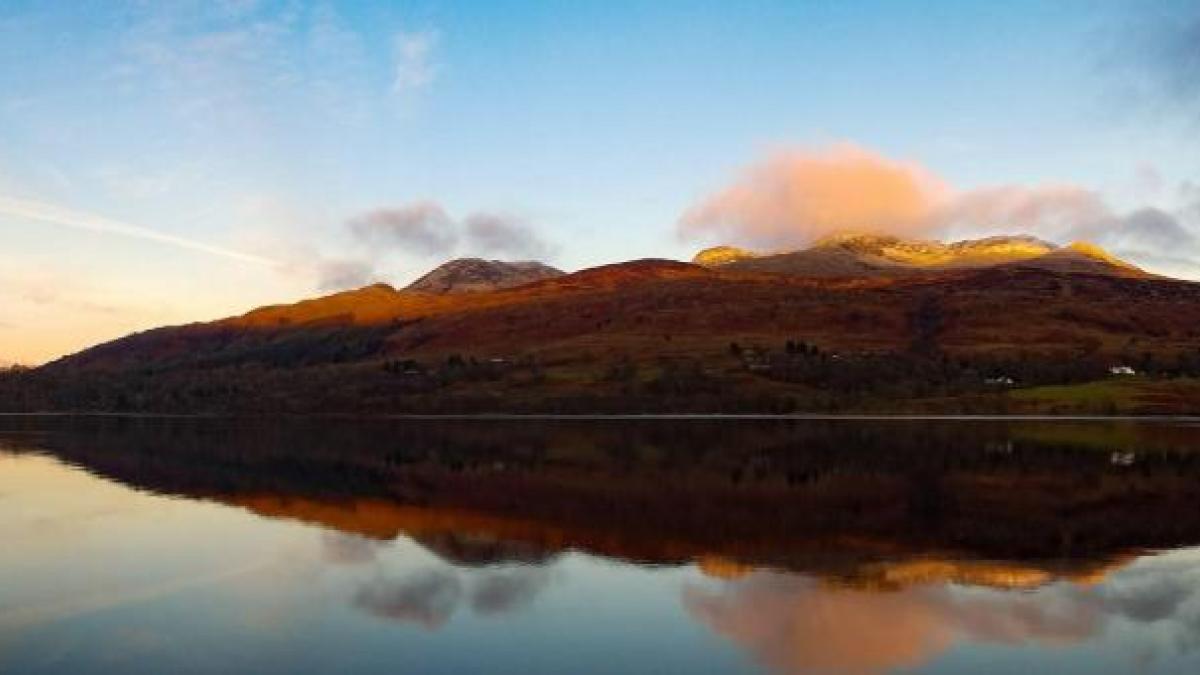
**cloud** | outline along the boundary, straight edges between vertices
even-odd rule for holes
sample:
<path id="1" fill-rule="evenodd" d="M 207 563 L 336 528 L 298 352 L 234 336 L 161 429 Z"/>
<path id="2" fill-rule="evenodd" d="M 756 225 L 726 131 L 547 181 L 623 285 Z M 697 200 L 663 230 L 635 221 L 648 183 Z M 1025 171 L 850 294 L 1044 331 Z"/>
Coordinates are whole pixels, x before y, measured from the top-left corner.
<path id="1" fill-rule="evenodd" d="M 472 255 L 538 258 L 552 255 L 553 247 L 544 241 L 527 222 L 514 217 L 479 211 L 460 219 L 451 217 L 439 203 L 427 200 L 394 207 L 381 208 L 350 218 L 347 224 L 353 236 L 361 243 L 369 246 L 374 259 L 396 252 L 414 254 L 447 256 L 457 251 Z"/>
<path id="2" fill-rule="evenodd" d="M 513 257 L 542 258 L 551 254 L 551 248 L 524 222 L 514 218 L 488 213 L 475 213 L 465 218 L 463 222 L 469 247 L 475 252 L 486 255 L 504 255 Z"/>
<path id="3" fill-rule="evenodd" d="M 930 171 L 915 164 L 892 160 L 854 146 L 842 145 L 822 152 L 781 152 L 748 169 L 730 185 L 687 209 L 678 222 L 678 234 L 685 239 L 703 239 L 761 249 L 795 249 L 831 234 L 848 232 L 953 238 L 1006 234 L 1032 234 L 1062 244 L 1080 240 L 1090 241 L 1143 264 L 1165 266 L 1173 272 L 1193 276 L 1200 272 L 1200 267 L 1189 260 L 1200 256 L 1200 187 L 1184 184 L 1177 209 L 1143 208 L 1118 213 L 1097 192 L 1073 185 L 1004 185 L 959 191 Z"/>
<path id="4" fill-rule="evenodd" d="M 400 579 L 378 578 L 360 587 L 353 598 L 353 605 L 378 617 L 420 625 L 428 629 L 436 629 L 446 622 L 457 606 L 463 591 L 462 583 L 453 571 L 436 569 L 423 571 Z"/>
<path id="5" fill-rule="evenodd" d="M 1200 225 L 1200 184 L 1188 181 L 1180 185 L 1180 197 L 1183 205 L 1180 211 L 1184 219 L 1191 223 Z"/>
<path id="6" fill-rule="evenodd" d="M 375 280 L 377 272 L 373 264 L 365 260 L 342 259 L 320 260 L 315 266 L 315 271 L 318 289 L 322 291 L 336 291 L 365 286 Z"/>
<path id="7" fill-rule="evenodd" d="M 1099 223 L 1107 223 L 1113 215 L 1094 192 L 1071 186 L 1047 186 L 1030 188 L 1022 186 L 1001 186 L 966 192 L 946 201 L 942 208 L 931 214 L 930 228 L 942 231 L 955 231 L 976 232 L 982 230 L 1005 232 L 1036 232 L 1042 236 L 1058 238 L 1071 237 L 1076 232 L 1092 229 Z"/>
<path id="8" fill-rule="evenodd" d="M 44 270 L 0 270 L 0 294 L 34 305 L 91 314 L 109 316 L 125 315 L 139 311 L 137 308 L 121 306 L 96 299 L 96 289 L 93 284 L 82 282 L 75 277 L 52 274 Z"/>
<path id="9" fill-rule="evenodd" d="M 733 184 L 688 209 L 679 221 L 679 230 L 684 237 L 714 236 L 768 249 L 803 244 L 838 232 L 882 230 L 915 234 L 929 230 L 929 215 L 935 207 L 942 189 L 936 178 L 916 165 L 897 162 L 852 145 L 843 145 L 822 151 L 783 151 L 746 170 Z"/>
<path id="10" fill-rule="evenodd" d="M 400 94 L 426 87 L 435 80 L 438 68 L 430 59 L 440 37 L 435 31 L 408 32 L 397 33 L 394 39 L 394 48 L 395 60 L 393 82 L 393 92 Z"/>
<path id="11" fill-rule="evenodd" d="M 145 240 L 256 265 L 279 266 L 279 261 L 262 256 L 181 237 L 83 212 L 75 211 L 51 204 L 0 196 L 0 214 L 26 220 L 33 220 L 83 230 Z"/>
<path id="12" fill-rule="evenodd" d="M 1039 187 L 1006 186 L 965 192 L 956 196 L 934 215 L 931 229 L 944 236 L 973 236 L 1008 233 L 1031 233 L 1056 242 L 1088 241 L 1099 245 L 1122 257 L 1152 268 L 1160 268 L 1179 274 L 1195 276 L 1200 269 L 1191 259 L 1200 254 L 1200 238 L 1196 230 L 1200 223 L 1186 203 L 1175 212 L 1147 206 L 1126 212 L 1118 212 L 1110 207 L 1097 192 L 1073 186 L 1049 186 Z"/>
<path id="13" fill-rule="evenodd" d="M 1119 222 L 1104 234 L 1117 247 L 1148 246 L 1157 251 L 1168 251 L 1184 249 L 1195 249 L 1197 242 L 1196 235 L 1185 226 L 1179 217 L 1157 208 L 1150 207 L 1136 210 L 1118 218 Z"/>
<path id="14" fill-rule="evenodd" d="M 401 207 L 377 209 L 349 220 L 350 231 L 360 240 L 370 245 L 396 246 L 423 254 L 446 254 L 455 246 L 457 239 L 456 225 L 440 205 L 426 200 Z"/>
<path id="15" fill-rule="evenodd" d="M 1171 99 L 1189 105 L 1200 100 L 1200 9 L 1193 3 L 1184 3 L 1177 11 L 1165 13 L 1157 30 L 1151 37 L 1152 42 L 1148 45 L 1146 66 L 1150 75 L 1156 82 L 1162 92 Z"/>
<path id="16" fill-rule="evenodd" d="M 1111 86 L 1111 100 L 1105 104 L 1118 109 L 1134 108 L 1157 114 L 1168 113 L 1200 121 L 1197 105 L 1200 101 L 1200 6 L 1191 0 L 1176 2 L 1130 2 L 1127 10 L 1114 15 L 1101 41 L 1095 66 L 1097 71 Z"/>
<path id="17" fill-rule="evenodd" d="M 341 133 L 328 134 L 331 125 L 345 132 L 363 128 L 390 108 L 394 92 L 427 86 L 437 73 L 430 59 L 437 40 L 436 32 L 398 33 L 393 41 L 376 49 L 376 34 L 391 34 L 395 25 L 372 25 L 365 28 L 347 20 L 339 3 L 262 2 L 255 0 L 226 0 L 222 2 L 138 2 L 119 8 L 118 43 L 100 76 L 116 96 L 126 96 L 137 105 L 151 105 L 150 113 L 184 126 L 171 125 L 172 134 L 195 135 L 209 144 L 226 144 L 240 160 L 260 152 L 277 158 L 284 138 L 301 133 L 308 147 L 336 138 L 343 147 L 347 141 Z"/>

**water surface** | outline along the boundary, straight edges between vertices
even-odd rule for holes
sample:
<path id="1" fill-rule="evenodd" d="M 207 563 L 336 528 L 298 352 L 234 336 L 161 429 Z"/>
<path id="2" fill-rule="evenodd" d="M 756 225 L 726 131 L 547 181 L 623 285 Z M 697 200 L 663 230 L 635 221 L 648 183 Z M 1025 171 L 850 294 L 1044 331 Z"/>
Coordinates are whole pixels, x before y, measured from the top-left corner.
<path id="1" fill-rule="evenodd" d="M 1200 467 L 1200 429 L 1187 422 L 905 421 L 356 421 L 7 418 L 0 428 L 0 672 L 514 672 L 870 672 L 1200 672 Z"/>

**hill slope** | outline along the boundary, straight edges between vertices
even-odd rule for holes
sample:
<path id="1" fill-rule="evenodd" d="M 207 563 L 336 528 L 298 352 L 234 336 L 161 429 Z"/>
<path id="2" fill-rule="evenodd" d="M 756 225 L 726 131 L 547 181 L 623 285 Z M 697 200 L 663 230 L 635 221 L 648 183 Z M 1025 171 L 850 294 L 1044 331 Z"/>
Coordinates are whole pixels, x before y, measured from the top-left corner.
<path id="1" fill-rule="evenodd" d="M 824 243 L 808 251 L 708 266 L 664 260 L 641 260 L 598 267 L 495 290 L 433 292 L 376 285 L 288 305 L 265 307 L 217 322 L 156 329 L 94 347 L 26 374 L 37 382 L 21 391 L 22 402 L 45 388 L 42 407 L 220 410 L 251 408 L 343 410 L 518 409 L 757 410 L 796 400 L 832 407 L 946 394 L 989 393 L 987 379 L 1002 376 L 1024 385 L 1071 383 L 1105 376 L 1113 364 L 1134 364 L 1139 371 L 1200 375 L 1200 285 L 1151 276 L 1085 247 L 1057 248 L 1029 239 L 934 245 L 859 239 Z"/>

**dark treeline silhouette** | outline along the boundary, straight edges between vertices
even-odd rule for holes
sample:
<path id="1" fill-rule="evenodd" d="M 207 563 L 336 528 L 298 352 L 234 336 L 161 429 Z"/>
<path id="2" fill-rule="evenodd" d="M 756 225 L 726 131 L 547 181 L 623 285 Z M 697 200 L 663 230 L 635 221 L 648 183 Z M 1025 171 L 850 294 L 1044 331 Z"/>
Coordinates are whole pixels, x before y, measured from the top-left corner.
<path id="1" fill-rule="evenodd" d="M 287 350 L 265 361 L 228 365 L 155 366 L 119 370 L 49 368 L 0 372 L 0 412 L 70 411 L 199 413 L 675 413 L 777 413 L 876 411 L 899 412 L 1014 412 L 1008 393 L 1021 388 L 1105 380 L 1114 366 L 1126 366 L 1150 381 L 1200 377 L 1200 353 L 1097 352 L 949 354 L 926 344 L 920 352 L 839 352 L 796 336 L 777 345 L 729 344 L 727 352 L 710 357 L 596 358 L 568 364 L 544 364 L 536 357 L 488 358 L 461 352 L 438 358 L 390 358 L 382 360 L 340 360 L 344 347 L 330 347 L 329 358 L 289 356 Z M 1187 411 L 1188 400 L 1165 412 L 1200 412 L 1200 399 Z M 1097 403 L 1083 412 L 1108 412 Z"/>

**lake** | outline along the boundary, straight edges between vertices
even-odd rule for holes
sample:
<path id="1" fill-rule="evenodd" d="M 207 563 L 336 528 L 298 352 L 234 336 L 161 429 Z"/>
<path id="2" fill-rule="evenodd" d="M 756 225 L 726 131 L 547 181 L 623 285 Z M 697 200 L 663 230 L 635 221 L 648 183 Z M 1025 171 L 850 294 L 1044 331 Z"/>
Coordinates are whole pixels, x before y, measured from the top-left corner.
<path id="1" fill-rule="evenodd" d="M 0 417 L 0 671 L 7 673 L 227 672 L 596 673 L 823 673 L 1200 672 L 1200 426 L 1191 421 L 907 420 L 364 420 Z"/>

